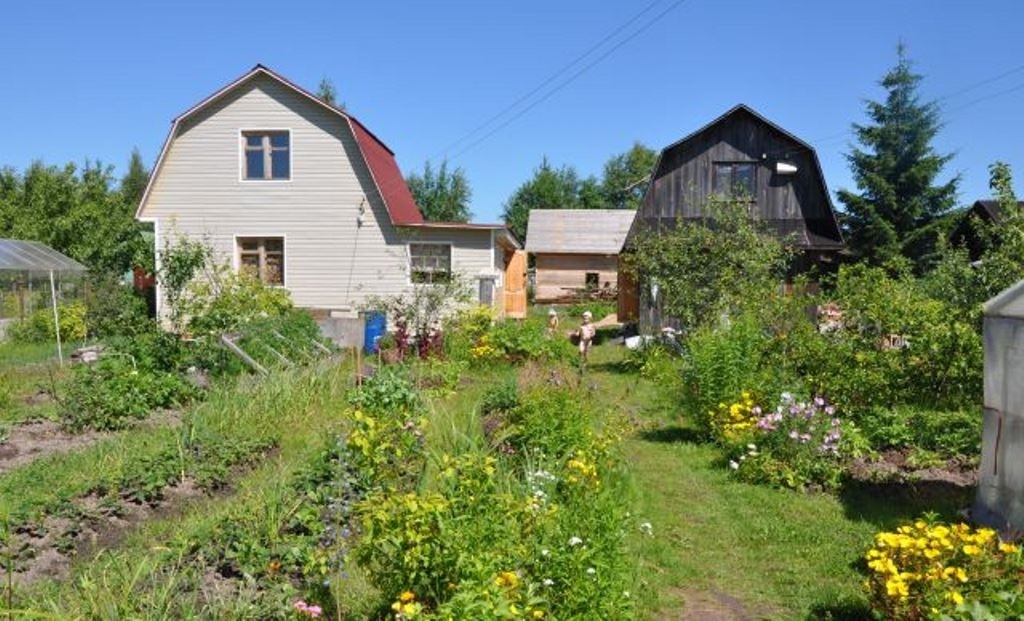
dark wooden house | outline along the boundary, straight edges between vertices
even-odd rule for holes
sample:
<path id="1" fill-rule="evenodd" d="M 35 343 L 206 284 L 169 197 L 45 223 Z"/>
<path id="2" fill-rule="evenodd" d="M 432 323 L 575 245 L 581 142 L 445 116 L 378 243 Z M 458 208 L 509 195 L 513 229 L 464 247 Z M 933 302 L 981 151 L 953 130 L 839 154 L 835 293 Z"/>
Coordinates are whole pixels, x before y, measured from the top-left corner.
<path id="1" fill-rule="evenodd" d="M 793 267 L 796 273 L 816 264 L 832 264 L 845 245 L 816 152 L 811 146 L 762 116 L 748 106 L 740 104 L 696 131 L 665 148 L 660 155 L 626 245 L 631 248 L 640 231 L 674 226 L 681 221 L 706 219 L 708 201 L 713 196 L 749 202 L 752 215 L 799 251 Z M 662 321 L 657 302 L 646 292 L 641 274 L 640 284 L 620 280 L 619 320 L 640 320 L 642 329 L 658 328 Z"/>
<path id="2" fill-rule="evenodd" d="M 998 224 L 1006 218 L 1002 207 L 997 200 L 988 199 L 976 200 L 971 207 L 957 214 L 957 221 L 950 235 L 950 241 L 953 246 L 962 246 L 966 248 L 972 261 L 980 259 L 983 252 L 984 244 L 979 228 L 986 224 Z M 1018 208 L 1024 211 L 1024 201 L 1018 201 Z"/>

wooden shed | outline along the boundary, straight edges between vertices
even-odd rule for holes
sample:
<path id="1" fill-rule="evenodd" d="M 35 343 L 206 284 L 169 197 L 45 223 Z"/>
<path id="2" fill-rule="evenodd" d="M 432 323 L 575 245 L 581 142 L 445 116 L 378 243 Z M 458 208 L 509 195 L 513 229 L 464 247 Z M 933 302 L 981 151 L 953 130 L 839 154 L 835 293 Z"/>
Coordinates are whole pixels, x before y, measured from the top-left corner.
<path id="1" fill-rule="evenodd" d="M 585 297 L 616 298 L 618 282 L 618 256 L 635 217 L 636 211 L 623 209 L 602 210 L 580 209 L 541 209 L 530 211 L 527 232 L 526 251 L 534 257 L 535 275 L 535 300 L 542 303 L 563 302 Z"/>

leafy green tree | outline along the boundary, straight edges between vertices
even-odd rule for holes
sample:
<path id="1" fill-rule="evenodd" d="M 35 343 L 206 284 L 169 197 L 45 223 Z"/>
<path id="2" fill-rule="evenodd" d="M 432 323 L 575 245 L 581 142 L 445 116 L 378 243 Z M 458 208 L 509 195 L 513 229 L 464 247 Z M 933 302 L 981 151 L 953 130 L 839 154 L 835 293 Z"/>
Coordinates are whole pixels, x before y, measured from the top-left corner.
<path id="1" fill-rule="evenodd" d="M 148 182 L 149 176 L 149 172 L 145 165 L 138 149 L 134 148 L 131 154 L 127 172 L 122 178 L 120 184 L 120 192 L 129 205 L 137 206 L 141 200 Z"/>
<path id="2" fill-rule="evenodd" d="M 469 208 L 472 192 L 467 177 L 461 167 L 449 172 L 447 162 L 443 161 L 436 173 L 429 161 L 425 163 L 422 174 L 411 173 L 406 180 L 410 190 L 425 219 L 429 221 L 456 222 L 468 222 L 472 215 Z"/>
<path id="3" fill-rule="evenodd" d="M 847 155 L 859 193 L 841 189 L 837 195 L 845 206 L 844 223 L 851 249 L 864 260 L 876 265 L 887 265 L 908 260 L 920 268 L 926 261 L 937 234 L 931 225 L 954 205 L 960 176 L 938 185 L 935 180 L 953 155 L 937 154 L 931 143 L 941 127 L 937 103 L 920 101 L 918 89 L 922 76 L 913 72 L 911 62 L 900 44 L 897 64 L 879 82 L 888 93 L 885 102 L 867 101 L 868 125 L 854 124 L 853 128 L 860 146 Z"/>
<path id="4" fill-rule="evenodd" d="M 503 212 L 503 221 L 520 240 L 525 240 L 529 213 L 533 209 L 574 209 L 585 208 L 598 209 L 607 207 L 600 183 L 591 176 L 581 181 L 575 169 L 571 166 L 553 167 L 545 156 L 540 165 L 534 170 L 532 178 L 519 186 L 505 204 Z"/>
<path id="5" fill-rule="evenodd" d="M 604 166 L 602 184 L 602 189 L 607 202 L 613 208 L 637 209 L 640 205 L 645 189 L 658 157 L 657 152 L 636 141 L 630 149 L 609 159 Z"/>
<path id="6" fill-rule="evenodd" d="M 693 329 L 716 322 L 723 315 L 736 316 L 742 309 L 762 306 L 783 279 L 792 253 L 777 237 L 753 220 L 743 205 L 711 196 L 708 202 L 708 219 L 701 221 L 679 221 L 672 229 L 641 231 L 631 250 L 624 255 L 626 270 L 637 278 L 643 287 L 657 286 L 657 302 L 665 316 L 677 318 L 685 329 Z"/>
<path id="7" fill-rule="evenodd" d="M 95 272 L 121 274 L 130 269 L 144 244 L 139 223 L 134 220 L 135 205 L 126 201 L 121 192 L 113 189 L 115 184 L 111 167 L 88 162 L 79 170 L 73 163 L 60 168 L 36 162 L 21 174 L 8 167 L 0 173 L 0 236 L 39 241 L 78 260 Z"/>

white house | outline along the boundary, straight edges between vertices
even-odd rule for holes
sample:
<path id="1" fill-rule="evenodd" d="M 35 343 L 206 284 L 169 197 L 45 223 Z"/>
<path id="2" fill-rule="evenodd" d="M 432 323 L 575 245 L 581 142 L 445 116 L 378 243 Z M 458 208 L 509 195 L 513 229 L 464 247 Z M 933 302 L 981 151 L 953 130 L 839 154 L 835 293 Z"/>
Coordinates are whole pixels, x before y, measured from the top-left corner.
<path id="1" fill-rule="evenodd" d="M 454 272 L 474 281 L 480 301 L 504 312 L 507 297 L 518 298 L 521 274 L 505 274 L 509 265 L 522 269 L 518 242 L 502 224 L 425 223 L 390 149 L 351 114 L 324 101 L 263 66 L 259 65 L 175 118 L 135 216 L 141 221 L 153 223 L 157 258 L 167 240 L 182 237 L 207 240 L 236 269 L 249 269 L 266 283 L 287 288 L 296 304 L 321 314 L 352 315 L 369 296 L 397 294 Z M 516 291 L 504 291 L 508 280 Z"/>

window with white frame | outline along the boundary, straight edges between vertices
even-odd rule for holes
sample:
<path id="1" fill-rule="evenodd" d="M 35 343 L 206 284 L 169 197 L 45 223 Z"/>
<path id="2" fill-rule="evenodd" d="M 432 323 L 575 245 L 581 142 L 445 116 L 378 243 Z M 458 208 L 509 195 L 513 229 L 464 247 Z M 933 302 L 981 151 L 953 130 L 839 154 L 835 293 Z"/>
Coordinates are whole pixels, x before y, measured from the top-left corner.
<path id="1" fill-rule="evenodd" d="M 242 135 L 243 143 L 243 180 L 290 180 L 291 157 L 290 150 L 290 133 L 286 131 L 243 131 Z"/>
<path id="2" fill-rule="evenodd" d="M 411 243 L 409 247 L 410 267 L 410 278 L 412 283 L 423 284 L 447 282 L 451 280 L 451 262 L 452 248 L 451 244 Z"/>
<path id="3" fill-rule="evenodd" d="M 273 286 L 284 286 L 285 257 L 284 252 L 284 241 L 282 237 L 238 237 L 237 241 L 238 263 L 239 271 L 245 272 L 257 278 L 265 284 Z"/>

